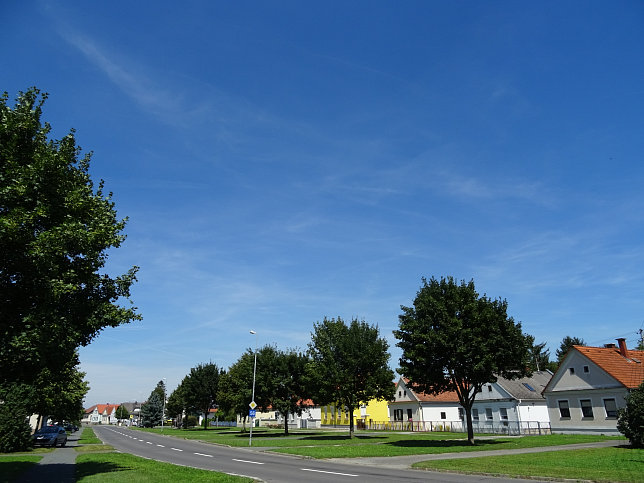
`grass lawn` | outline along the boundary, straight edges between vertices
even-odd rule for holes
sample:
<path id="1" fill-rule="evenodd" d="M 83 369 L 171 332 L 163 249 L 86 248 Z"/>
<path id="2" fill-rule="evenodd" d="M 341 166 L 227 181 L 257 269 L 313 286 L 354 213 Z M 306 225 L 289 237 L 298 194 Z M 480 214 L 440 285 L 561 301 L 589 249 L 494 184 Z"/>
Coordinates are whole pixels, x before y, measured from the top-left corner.
<path id="1" fill-rule="evenodd" d="M 86 426 L 82 431 L 80 438 L 78 440 L 78 444 L 82 444 L 86 445 L 93 444 L 102 444 L 102 441 L 98 438 L 96 436 L 92 428 Z"/>
<path id="2" fill-rule="evenodd" d="M 478 437 L 476 446 L 469 446 L 464 433 L 406 433 L 384 432 L 357 432 L 355 438 L 349 439 L 347 432 L 311 430 L 293 430 L 286 437 L 281 430 L 261 428 L 253 430 L 253 447 L 270 447 L 277 452 L 321 458 L 392 456 L 426 454 L 535 447 L 601 441 L 614 438 L 591 435 L 558 435 L 486 438 Z M 249 435 L 236 428 L 223 430 L 204 430 L 196 429 L 188 430 L 155 428 L 143 430 L 177 437 L 233 446 L 247 446 Z"/>
<path id="3" fill-rule="evenodd" d="M 254 479 L 228 475 L 221 473 L 175 465 L 142 458 L 127 454 L 117 453 L 97 453 L 95 454 L 79 454 L 76 460 L 76 481 L 85 483 L 94 482 L 119 482 L 130 483 L 134 481 L 138 483 L 155 482 L 172 482 L 181 481 L 227 483 L 240 483 L 253 482 Z"/>
<path id="4" fill-rule="evenodd" d="M 507 475 L 513 477 L 542 477 L 613 482 L 644 482 L 644 450 L 625 447 L 614 447 L 576 450 L 488 457 L 420 462 L 412 465 L 416 468 L 421 468 L 431 470 L 447 470 L 466 473 L 501 475 Z"/>
<path id="5" fill-rule="evenodd" d="M 602 436 L 580 435 L 564 435 L 530 436 L 515 438 L 502 438 L 478 439 L 475 446 L 469 445 L 466 440 L 430 439 L 405 435 L 399 435 L 403 437 L 396 438 L 376 444 L 372 443 L 350 446 L 316 446 L 274 449 L 273 451 L 317 458 L 384 457 L 423 454 L 436 454 L 456 452 L 469 452 L 551 446 L 588 442 L 602 441 L 608 438 Z"/>
<path id="6" fill-rule="evenodd" d="M 33 465 L 39 462 L 42 458 L 42 456 L 36 455 L 14 455 L 9 454 L 0 456 L 0 483 L 7 483 L 13 481 L 21 474 L 28 470 Z"/>

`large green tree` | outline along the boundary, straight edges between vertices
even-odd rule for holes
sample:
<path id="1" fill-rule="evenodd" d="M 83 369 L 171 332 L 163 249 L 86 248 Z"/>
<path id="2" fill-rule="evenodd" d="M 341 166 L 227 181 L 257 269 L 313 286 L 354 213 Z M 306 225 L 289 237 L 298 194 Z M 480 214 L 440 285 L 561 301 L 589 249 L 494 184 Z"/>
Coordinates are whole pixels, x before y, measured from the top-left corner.
<path id="1" fill-rule="evenodd" d="M 166 389 L 164 381 L 160 380 L 152 391 L 146 403 L 142 404 L 141 411 L 142 425 L 145 427 L 153 427 L 161 424 L 163 417 L 163 412 L 165 408 L 164 401 L 166 394 Z"/>
<path id="2" fill-rule="evenodd" d="M 218 396 L 220 376 L 225 372 L 215 364 L 211 362 L 207 364 L 199 364 L 190 370 L 190 372 L 182 382 L 182 390 L 183 400 L 187 409 L 196 411 L 204 414 L 203 426 L 207 430 L 207 421 L 209 410 L 218 404 Z"/>
<path id="3" fill-rule="evenodd" d="M 538 371 L 549 370 L 553 372 L 557 370 L 558 364 L 555 362 L 550 361 L 550 350 L 546 348 L 547 342 L 535 343 L 535 338 L 531 335 L 527 335 L 530 346 L 530 368 L 534 371 Z"/>
<path id="4" fill-rule="evenodd" d="M 293 349 L 282 351 L 273 346 L 267 345 L 258 351 L 256 390 L 255 399 L 262 409 L 272 408 L 277 411 L 283 416 L 285 434 L 288 434 L 288 414 L 295 414 L 301 416 L 311 395 L 310 390 L 306 382 L 306 371 L 309 360 L 307 356 Z"/>
<path id="5" fill-rule="evenodd" d="M 136 266 L 120 276 L 111 277 L 105 270 L 108 251 L 122 245 L 125 220 L 118 218 L 111 195 L 104 192 L 102 180 L 95 186 L 89 174 L 90 154 L 82 155 L 72 130 L 60 140 L 49 139 L 51 127 L 42 118 L 43 105 L 47 96 L 34 87 L 19 94 L 13 106 L 9 105 L 7 92 L 0 96 L 0 342 L 0 386 L 30 384 L 36 392 L 36 396 L 25 401 L 27 413 L 35 411 L 48 396 L 37 392 L 51 392 L 52 387 L 47 388 L 47 372 L 57 375 L 68 373 L 78 347 L 88 345 L 104 327 L 114 327 L 140 318 L 134 307 L 118 305 L 118 301 L 129 299 L 131 285 L 135 282 Z"/>
<path id="6" fill-rule="evenodd" d="M 528 373 L 530 340 L 521 330 L 521 325 L 507 315 L 507 301 L 499 299 L 493 300 L 476 292 L 473 281 L 457 283 L 452 277 L 438 279 L 432 278 L 428 281 L 424 279 L 411 307 L 400 306 L 403 312 L 399 317 L 399 330 L 394 331 L 402 352 L 399 371 L 421 390 L 429 394 L 437 394 L 447 391 L 455 391 L 466 414 L 469 443 L 474 444 L 471 410 L 476 394 L 481 391 L 483 384 L 496 381 L 498 375 L 510 379 L 524 376 Z"/>
<path id="7" fill-rule="evenodd" d="M 345 408 L 350 413 L 350 437 L 354 436 L 354 411 L 362 403 L 366 403 L 372 399 L 390 400 L 394 393 L 394 374 L 388 365 L 390 355 L 388 342 L 380 336 L 378 327 L 354 318 L 348 326 L 340 317 L 329 319 L 325 317 L 322 322 L 315 323 L 308 352 L 311 362 L 308 369 L 308 373 L 315 403 L 321 405 L 336 403 Z"/>
<path id="8" fill-rule="evenodd" d="M 184 395 L 185 393 L 185 388 L 184 384 L 189 376 L 186 375 L 182 381 L 169 396 L 166 403 L 166 415 L 175 419 L 183 426 L 187 421 L 183 419 L 184 413 L 187 409 Z"/>

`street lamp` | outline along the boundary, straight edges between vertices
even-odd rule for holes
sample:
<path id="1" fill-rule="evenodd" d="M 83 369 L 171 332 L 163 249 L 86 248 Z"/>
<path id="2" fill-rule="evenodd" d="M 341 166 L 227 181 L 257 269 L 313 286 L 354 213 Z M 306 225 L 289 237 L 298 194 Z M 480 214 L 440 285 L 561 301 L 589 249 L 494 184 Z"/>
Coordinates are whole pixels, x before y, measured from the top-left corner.
<path id="1" fill-rule="evenodd" d="M 254 412 L 255 392 L 255 380 L 256 376 L 257 356 L 257 336 L 256 331 L 250 329 L 250 334 L 255 335 L 255 340 L 254 363 L 253 375 L 252 394 L 251 408 Z M 252 446 L 252 435 L 254 423 L 254 416 L 252 416 L 251 419 L 250 435 L 249 440 L 249 446 Z"/>

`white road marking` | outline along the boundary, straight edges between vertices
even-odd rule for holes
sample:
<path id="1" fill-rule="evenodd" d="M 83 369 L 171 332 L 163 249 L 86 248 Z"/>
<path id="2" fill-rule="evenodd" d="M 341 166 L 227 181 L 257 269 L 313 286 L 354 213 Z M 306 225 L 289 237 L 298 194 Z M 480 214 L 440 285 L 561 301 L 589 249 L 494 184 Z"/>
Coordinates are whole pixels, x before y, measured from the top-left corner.
<path id="1" fill-rule="evenodd" d="M 254 464 L 262 465 L 266 463 L 260 462 L 246 460 L 236 459 L 233 458 L 232 460 L 234 461 L 247 463 Z"/>
<path id="2" fill-rule="evenodd" d="M 148 444 L 152 445 L 154 443 L 150 442 L 146 442 L 146 444 Z"/>
<path id="3" fill-rule="evenodd" d="M 171 448 L 171 450 L 177 451 L 181 451 L 180 452 L 184 450 L 176 448 Z"/>
<path id="4" fill-rule="evenodd" d="M 303 468 L 300 470 L 304 471 L 315 472 L 329 474 L 344 476 L 357 477 L 360 475 L 335 472 L 327 471 L 312 469 Z"/>
<path id="5" fill-rule="evenodd" d="M 160 447 L 164 448 L 166 446 L 159 444 L 155 445 L 158 447 Z"/>
<path id="6" fill-rule="evenodd" d="M 208 457 L 213 457 L 213 455 L 198 453 L 193 453 L 196 455 Z"/>

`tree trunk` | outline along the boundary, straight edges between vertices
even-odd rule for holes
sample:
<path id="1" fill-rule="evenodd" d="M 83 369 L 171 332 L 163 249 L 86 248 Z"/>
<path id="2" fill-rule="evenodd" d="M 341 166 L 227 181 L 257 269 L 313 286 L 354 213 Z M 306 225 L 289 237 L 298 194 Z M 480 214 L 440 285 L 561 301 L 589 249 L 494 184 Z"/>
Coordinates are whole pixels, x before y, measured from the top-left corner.
<path id="1" fill-rule="evenodd" d="M 466 416 L 467 431 L 468 437 L 468 441 L 470 445 L 474 445 L 475 444 L 473 432 L 472 417 L 471 413 L 472 405 L 473 404 L 469 404 L 465 407 L 464 405 L 464 408 Z"/>
<path id="2" fill-rule="evenodd" d="M 288 435 L 288 413 L 286 413 L 284 417 L 284 423 L 285 435 Z"/>
<path id="3" fill-rule="evenodd" d="M 354 418 L 353 411 L 350 407 L 349 409 L 350 419 L 350 434 L 349 432 L 350 438 L 352 438 L 354 437 Z"/>

